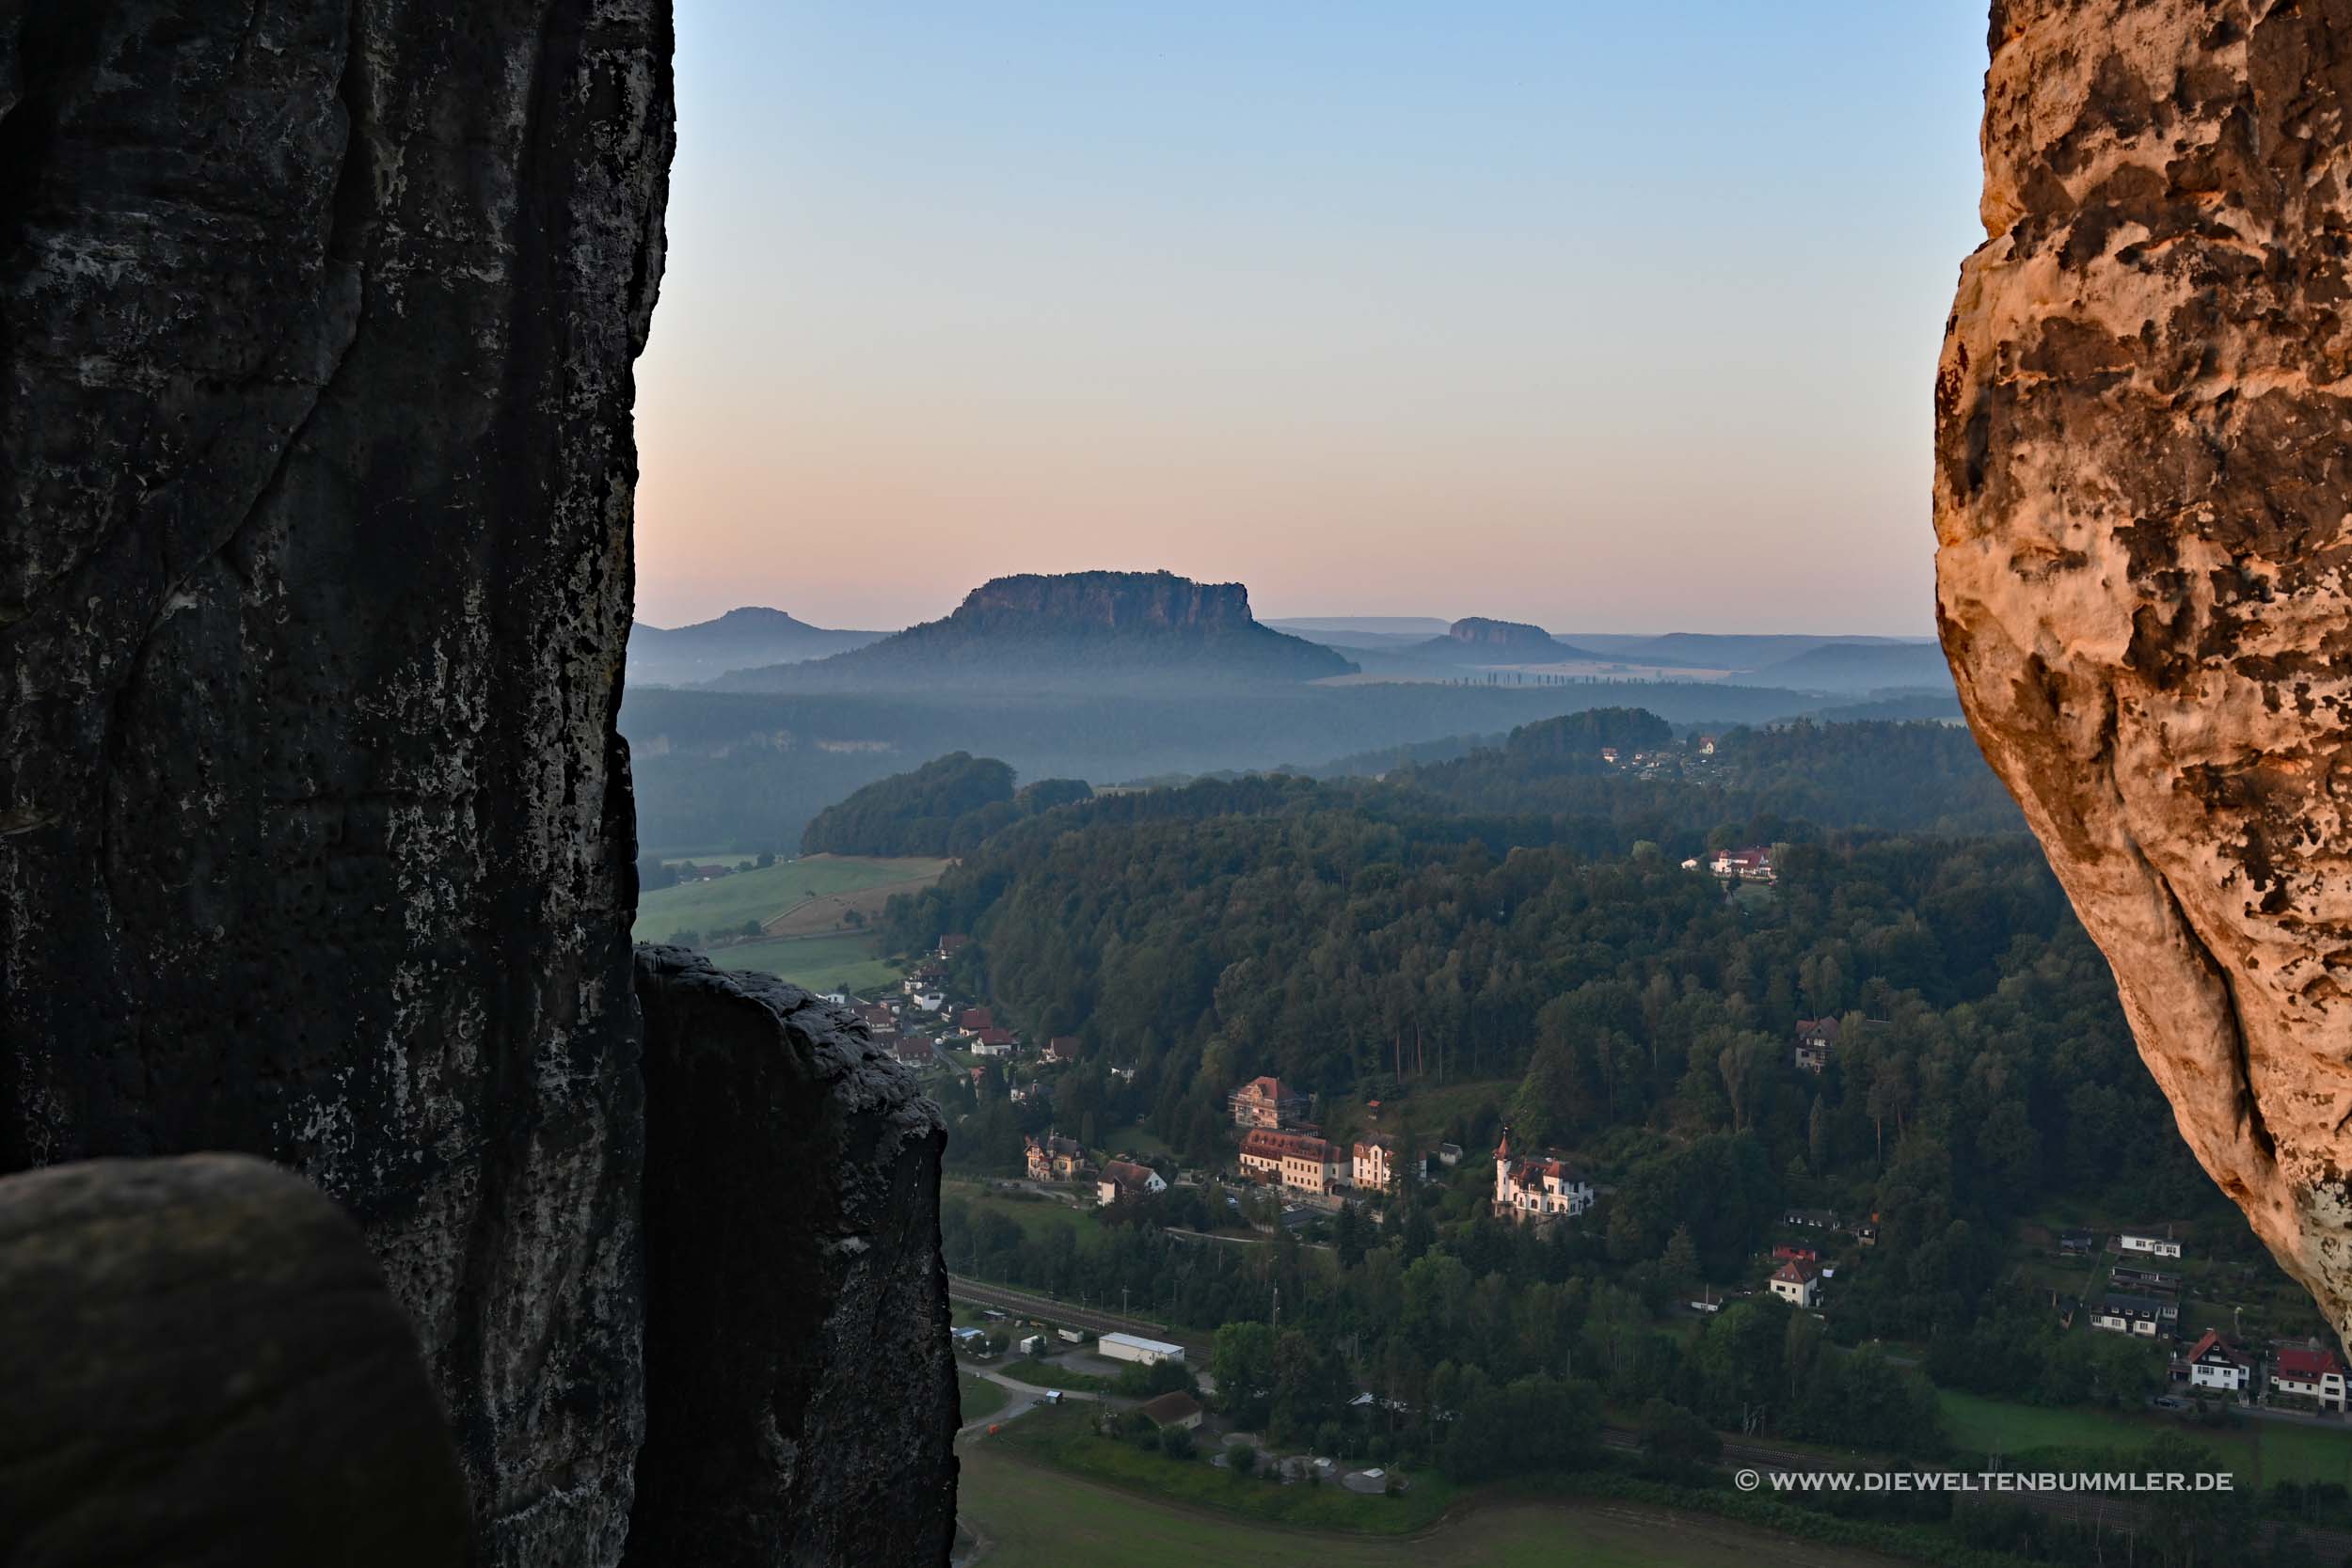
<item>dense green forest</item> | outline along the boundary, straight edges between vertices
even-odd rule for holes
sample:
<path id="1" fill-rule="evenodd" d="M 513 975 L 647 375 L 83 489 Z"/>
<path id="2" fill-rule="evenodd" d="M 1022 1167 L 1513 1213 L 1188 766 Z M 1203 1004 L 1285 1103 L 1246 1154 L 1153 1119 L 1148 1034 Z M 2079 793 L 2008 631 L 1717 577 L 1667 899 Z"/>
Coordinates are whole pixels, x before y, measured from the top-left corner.
<path id="1" fill-rule="evenodd" d="M 949 1200 L 943 1228 L 951 1266 L 1074 1296 L 1123 1291 L 1164 1320 L 1218 1333 L 1219 1388 L 1284 1441 L 1439 1465 L 1465 1480 L 1511 1473 L 1520 1460 L 1478 1433 L 1538 1400 L 1561 1413 L 1537 1450 L 1548 1466 L 1585 1461 L 1597 1401 L 1642 1414 L 1661 1461 L 1706 1426 L 1925 1455 L 1947 1448 L 1929 1381 L 2018 1400 L 2140 1406 L 2163 1377 L 2144 1344 L 2061 1327 L 2047 1297 L 2014 1280 L 2020 1225 L 2064 1215 L 2158 1218 L 2195 1227 L 2203 1255 L 2276 1275 L 2180 1140 L 2124 1025 L 2111 976 L 1965 733 L 1944 724 L 1796 725 L 1723 734 L 1708 757 L 1640 714 L 1584 714 L 1375 782 L 1264 776 L 1103 798 L 1013 825 L 884 919 L 904 946 L 969 931 L 966 975 L 1024 1027 L 1084 1042 L 1049 1102 L 949 1085 L 950 1159 L 977 1170 L 1013 1169 L 1024 1134 L 1052 1126 L 1103 1136 L 1137 1120 L 1192 1166 L 1230 1166 L 1229 1090 L 1268 1071 L 1317 1095 L 1315 1116 L 1343 1137 L 1374 1097 L 1408 1147 L 1446 1137 L 1468 1150 L 1463 1169 L 1370 1216 L 1344 1209 L 1324 1250 L 1279 1233 L 1254 1247 L 1201 1242 L 1226 1208 L 1218 1186 L 1176 1188 L 1083 1251 L 1066 1227 L 1027 1234 L 999 1209 Z M 1837 1279 L 1827 1322 L 1758 1295 L 1692 1325 L 1680 1302 L 1744 1283 L 1795 1206 L 1877 1219 L 1876 1246 Z M 1565 1150 L 1606 1192 L 1595 1222 L 1534 1232 L 1492 1218 L 1486 1154 L 1507 1120 L 1516 1145 Z M 1681 863 L 1706 847 L 1772 844 L 1777 880 L 1730 885 Z M 1838 1046 L 1818 1076 L 1793 1062 L 1796 1023 L 1836 1019 Z M 2300 1295 L 2287 1292 L 2271 1331 L 2321 1329 Z M 1597 765 L 1599 745 L 1644 750 L 1643 770 Z M 2053 1532 L 2034 1547 L 2053 1560 L 2095 1548 Z"/>
<path id="2" fill-rule="evenodd" d="M 1840 1333 L 1915 1332 L 1923 1320 L 1962 1331 L 1990 1282 L 2003 1226 L 2062 1196 L 2146 1213 L 2197 1214 L 2218 1203 L 2136 1053 L 2106 971 L 2027 834 L 1893 832 L 1872 823 L 1996 819 L 1966 734 L 1946 727 L 1873 724 L 1725 735 L 1706 774 L 1645 780 L 1555 765 L 1540 736 L 1375 785 L 1267 777 L 1115 797 L 1056 811 L 991 838 L 930 891 L 891 906 L 888 935 L 911 948 L 951 929 L 975 935 L 993 999 L 1034 1033 L 1079 1035 L 1089 1065 L 1064 1083 L 1052 1116 L 1110 1127 L 1136 1117 L 1192 1162 L 1219 1159 L 1232 1085 L 1271 1071 L 1333 1103 L 1408 1084 L 1504 1080 L 1508 1113 L 1526 1134 L 1580 1150 L 1614 1187 L 1605 1243 L 1619 1260 L 1659 1257 L 1683 1225 L 1702 1268 L 1722 1277 L 1788 1203 L 1884 1212 L 1883 1259 L 1841 1294 Z M 1736 891 L 1679 863 L 1706 846 L 1776 842 L 1779 880 Z M 1818 1077 L 1793 1066 L 1793 1025 L 1814 1016 L 1842 1021 L 1836 1059 Z M 970 1154 L 1004 1158 L 1019 1131 L 1008 1106 L 966 1129 Z M 1580 810 L 1504 815 L 1448 811 L 1452 796 L 1524 807 L 1556 798 Z M 1839 825 L 1825 827 L 1772 809 L 1779 801 L 1815 805 Z M 1449 1131 L 1490 1146 L 1499 1117 Z M 1131 1085 L 1103 1076 L 1108 1063 L 1136 1069 Z"/>
<path id="3" fill-rule="evenodd" d="M 1091 787 L 1078 780 L 1045 780 L 1015 791 L 1013 770 L 1003 762 L 959 752 L 935 760 L 912 772 L 875 782 L 818 814 L 802 833 L 802 852 L 892 856 L 950 856 L 967 853 L 992 835 L 1022 819 L 1091 797 Z"/>

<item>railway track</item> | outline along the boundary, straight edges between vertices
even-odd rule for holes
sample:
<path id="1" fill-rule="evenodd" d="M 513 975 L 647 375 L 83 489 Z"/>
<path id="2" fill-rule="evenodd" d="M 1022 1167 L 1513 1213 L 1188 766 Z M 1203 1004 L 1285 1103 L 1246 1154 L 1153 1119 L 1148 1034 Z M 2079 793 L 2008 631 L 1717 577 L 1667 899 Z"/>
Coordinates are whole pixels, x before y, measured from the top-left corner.
<path id="1" fill-rule="evenodd" d="M 1205 1338 L 1144 1318 L 1081 1307 L 1039 1292 L 990 1284 L 951 1274 L 948 1278 L 950 1298 L 987 1307 L 1029 1315 L 1098 1334 L 1108 1332 L 1125 1333 L 1183 1345 L 1191 1355 L 1204 1355 L 1211 1344 Z"/>

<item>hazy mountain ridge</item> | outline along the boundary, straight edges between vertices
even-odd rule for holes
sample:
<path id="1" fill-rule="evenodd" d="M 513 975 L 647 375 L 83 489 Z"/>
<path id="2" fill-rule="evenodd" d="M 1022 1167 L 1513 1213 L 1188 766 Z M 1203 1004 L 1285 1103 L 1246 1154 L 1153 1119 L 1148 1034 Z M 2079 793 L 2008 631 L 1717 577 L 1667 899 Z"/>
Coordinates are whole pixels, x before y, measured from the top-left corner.
<path id="1" fill-rule="evenodd" d="M 1203 583 L 1167 573 L 1104 572 L 999 577 L 975 589 L 950 616 L 914 626 L 858 649 L 809 663 L 739 670 L 712 684 L 725 690 L 846 689 L 947 684 L 1049 689 L 1132 682 L 1300 682 L 1354 673 L 1356 664 L 1327 647 L 1262 626 L 1250 612 L 1247 587 L 1237 583 Z"/>
<path id="2" fill-rule="evenodd" d="M 1609 662 L 1604 656 L 1561 641 L 1538 626 L 1477 616 L 1455 620 L 1445 634 L 1407 650 L 1427 657 L 1481 664 L 1585 661 Z"/>
<path id="3" fill-rule="evenodd" d="M 628 649 L 628 673 L 632 681 L 670 686 L 709 681 L 733 670 L 825 657 L 878 641 L 888 634 L 880 631 L 838 630 L 815 626 L 777 609 L 741 606 L 711 620 L 667 629 L 642 622 L 633 623 Z"/>

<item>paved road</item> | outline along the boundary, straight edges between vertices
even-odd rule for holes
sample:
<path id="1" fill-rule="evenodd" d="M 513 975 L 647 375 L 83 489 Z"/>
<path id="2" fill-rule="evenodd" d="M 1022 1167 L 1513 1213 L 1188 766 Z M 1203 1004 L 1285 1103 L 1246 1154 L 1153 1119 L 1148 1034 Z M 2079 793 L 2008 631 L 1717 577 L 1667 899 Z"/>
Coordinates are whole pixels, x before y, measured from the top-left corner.
<path id="1" fill-rule="evenodd" d="M 1003 1372 L 959 1361 L 959 1369 L 995 1384 L 1016 1396 L 1012 1402 L 997 1411 L 960 1426 L 957 1437 L 985 1431 L 989 1427 L 1008 1422 L 1044 1402 L 1048 1394 L 1057 1391 L 1026 1383 Z M 1136 1402 L 1085 1390 L 1060 1390 L 1061 1400 L 1074 1402 L 1099 1402 L 1117 1404 Z"/>

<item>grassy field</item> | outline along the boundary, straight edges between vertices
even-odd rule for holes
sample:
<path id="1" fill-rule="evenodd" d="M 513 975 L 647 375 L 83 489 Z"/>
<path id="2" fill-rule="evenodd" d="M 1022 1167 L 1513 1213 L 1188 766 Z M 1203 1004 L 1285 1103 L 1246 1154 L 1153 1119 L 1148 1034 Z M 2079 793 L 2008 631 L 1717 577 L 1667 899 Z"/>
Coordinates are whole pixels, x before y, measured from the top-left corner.
<path id="1" fill-rule="evenodd" d="M 959 1368 L 958 1376 L 960 1394 L 961 1420 L 967 1423 L 993 1415 L 1010 1402 L 1010 1393 L 993 1383 Z"/>
<path id="2" fill-rule="evenodd" d="M 1250 1521 L 1143 1497 L 1026 1462 L 1005 1447 L 1023 1423 L 1015 1422 L 1002 1435 L 963 1445 L 960 1503 L 962 1518 L 990 1544 L 978 1568 L 1067 1568 L 1074 1562 L 1118 1562 L 1121 1568 L 1198 1568 L 1204 1563 L 1263 1563 L 1311 1560 L 1320 1568 L 1880 1568 L 1890 1560 L 1749 1530 L 1724 1521 L 1625 1504 L 1502 1502 L 1475 1508 L 1418 1534 L 1384 1537 L 1316 1531 Z M 1222 1474 L 1197 1464 L 1224 1486 Z"/>
<path id="3" fill-rule="evenodd" d="M 745 922 L 766 922 L 813 899 L 825 899 L 903 883 L 920 885 L 935 879 L 947 863 L 938 859 L 818 856 L 788 861 L 712 880 L 654 890 L 643 895 L 632 936 L 639 942 L 664 941 L 679 929 L 699 930 L 709 936 L 741 927 Z"/>
<path id="4" fill-rule="evenodd" d="M 716 949 L 709 954 L 712 962 L 722 968 L 760 970 L 816 991 L 833 990 L 866 991 L 895 983 L 902 971 L 876 955 L 873 939 L 855 935 L 752 941 Z"/>
<path id="5" fill-rule="evenodd" d="M 1007 1358 L 1000 1370 L 1007 1375 L 1033 1386 L 1091 1392 L 1108 1391 L 1114 1386 L 1112 1378 L 1068 1369 L 1056 1361 L 1015 1355 Z"/>
<path id="6" fill-rule="evenodd" d="M 2014 1455 L 2035 1448 L 2118 1449 L 2141 1447 L 2168 1432 L 2202 1446 L 2248 1483 L 2275 1484 L 2282 1481 L 2352 1482 L 2352 1430 L 2249 1418 L 2238 1430 L 2202 1428 L 2164 1418 L 2087 1408 L 2051 1409 L 2025 1406 L 1944 1389 L 1939 1394 L 1948 1433 L 1960 1449 Z"/>
<path id="7" fill-rule="evenodd" d="M 1282 1484 L 1262 1477 L 1248 1477 L 1210 1465 L 1205 1457 L 1179 1460 L 1091 1433 L 1091 1410 L 1079 1404 L 1030 1413 L 993 1440 L 1012 1456 L 1066 1473 L 1168 1501 L 1242 1515 L 1270 1525 L 1347 1533 L 1405 1534 L 1431 1527 L 1455 1499 L 1455 1490 L 1434 1473 L 1415 1473 L 1411 1488 L 1400 1497 L 1360 1496 L 1337 1485 Z"/>
<path id="8" fill-rule="evenodd" d="M 941 1196 L 963 1199 L 977 1211 L 985 1211 L 1004 1215 L 1021 1227 L 1025 1238 L 1039 1239 L 1057 1230 L 1073 1230 L 1080 1246 L 1090 1244 L 1101 1233 L 1102 1224 L 1094 1210 L 1074 1208 L 1047 1198 L 1025 1198 L 992 1192 L 977 1183 L 948 1178 L 941 1182 Z"/>

